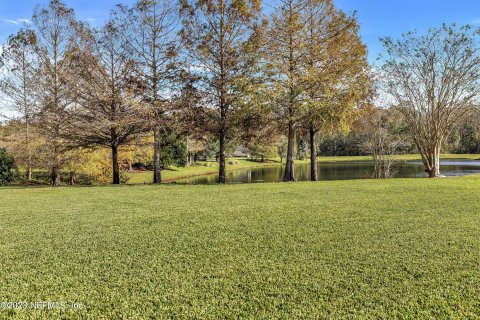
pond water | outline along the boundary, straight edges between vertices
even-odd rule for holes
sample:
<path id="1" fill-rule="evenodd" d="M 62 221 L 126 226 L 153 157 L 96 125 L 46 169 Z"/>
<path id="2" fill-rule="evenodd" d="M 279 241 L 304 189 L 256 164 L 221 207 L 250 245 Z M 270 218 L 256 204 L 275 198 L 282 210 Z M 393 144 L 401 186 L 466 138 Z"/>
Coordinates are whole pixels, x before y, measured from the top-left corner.
<path id="1" fill-rule="evenodd" d="M 339 162 L 317 162 L 319 180 L 339 180 L 362 179 L 373 179 L 374 165 L 372 161 L 343 161 Z M 227 183 L 247 183 L 280 182 L 283 180 L 284 165 L 259 168 L 250 168 L 227 171 Z M 480 161 L 476 160 L 441 160 L 441 174 L 447 176 L 456 176 L 480 173 Z M 414 178 L 427 177 L 423 165 L 420 161 L 406 161 L 396 164 L 394 177 L 399 178 Z M 177 183 L 194 184 L 214 184 L 218 182 L 218 175 L 212 175 L 196 176 L 185 179 L 177 180 Z M 298 181 L 310 181 L 310 164 L 304 163 L 295 165 L 296 177 Z"/>

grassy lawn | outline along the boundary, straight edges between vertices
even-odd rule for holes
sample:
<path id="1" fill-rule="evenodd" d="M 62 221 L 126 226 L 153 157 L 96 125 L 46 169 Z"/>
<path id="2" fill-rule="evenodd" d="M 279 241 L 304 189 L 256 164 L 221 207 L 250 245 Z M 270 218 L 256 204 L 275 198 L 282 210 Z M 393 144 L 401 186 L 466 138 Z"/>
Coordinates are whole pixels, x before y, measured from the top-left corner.
<path id="1" fill-rule="evenodd" d="M 474 318 L 480 314 L 480 176 L 428 179 L 357 180 L 310 183 L 209 186 L 184 186 L 180 185 L 58 188 L 0 188 L 0 301 L 60 301 L 81 303 L 83 307 L 77 310 L 0 310 L 0 318 L 51 319 L 139 319 L 188 318 L 194 319 L 263 318 L 299 319 L 310 318 Z"/>
<path id="2" fill-rule="evenodd" d="M 173 167 L 168 170 L 162 171 L 162 180 L 165 182 L 169 182 L 188 177 L 201 175 L 214 174 L 218 173 L 218 163 L 214 162 L 198 162 L 197 165 L 185 167 L 186 168 L 177 167 Z M 280 159 L 268 160 L 264 162 L 260 162 L 243 159 L 234 159 L 237 163 L 234 165 L 227 164 L 227 171 L 242 169 L 250 167 L 254 167 L 275 166 L 280 164 Z M 153 173 L 150 171 L 129 173 L 129 179 L 128 184 L 149 184 L 153 182 Z M 372 160 L 371 156 L 333 156 L 329 157 L 318 157 L 318 162 L 356 161 L 370 161 Z M 446 154 L 442 155 L 442 159 L 469 159 L 471 160 L 480 159 L 480 154 Z M 397 156 L 398 159 L 407 161 L 410 160 L 421 160 L 420 155 L 413 154 L 409 155 L 401 155 Z M 304 160 L 302 161 L 296 160 L 296 163 L 309 163 L 309 160 Z"/>

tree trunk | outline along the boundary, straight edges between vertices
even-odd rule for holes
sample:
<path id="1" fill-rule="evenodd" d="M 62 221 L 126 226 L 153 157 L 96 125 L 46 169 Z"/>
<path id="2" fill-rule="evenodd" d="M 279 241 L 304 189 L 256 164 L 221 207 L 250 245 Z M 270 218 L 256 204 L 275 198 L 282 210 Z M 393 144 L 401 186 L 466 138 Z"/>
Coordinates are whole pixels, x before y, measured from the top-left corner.
<path id="1" fill-rule="evenodd" d="M 295 177 L 294 166 L 295 141 L 295 130 L 294 125 L 292 121 L 289 121 L 288 130 L 288 139 L 287 154 L 285 171 L 284 178 L 284 182 L 289 182 L 296 181 Z"/>
<path id="2" fill-rule="evenodd" d="M 115 144 L 111 146 L 112 156 L 113 178 L 113 184 L 118 185 L 121 183 L 120 180 L 119 159 L 118 158 L 118 148 Z"/>
<path id="3" fill-rule="evenodd" d="M 440 148 L 441 150 L 440 144 L 436 144 L 432 148 L 428 150 L 427 154 L 422 154 L 422 158 L 426 169 L 425 171 L 429 174 L 429 178 L 433 178 L 440 177 Z"/>
<path id="4" fill-rule="evenodd" d="M 311 181 L 318 181 L 317 168 L 316 157 L 315 136 L 315 131 L 313 127 L 311 125 L 310 130 L 310 165 L 311 177 Z"/>
<path id="5" fill-rule="evenodd" d="M 440 145 L 437 145 L 435 149 L 435 155 L 434 159 L 435 163 L 435 175 L 436 177 L 440 177 L 441 176 L 440 169 Z"/>
<path id="6" fill-rule="evenodd" d="M 226 164 L 225 149 L 226 137 L 225 130 L 221 128 L 220 133 L 219 139 L 220 144 L 219 157 L 219 183 L 221 184 L 225 184 L 226 182 Z"/>
<path id="7" fill-rule="evenodd" d="M 71 171 L 70 174 L 70 179 L 69 183 L 72 187 L 73 186 L 76 184 L 76 176 L 75 172 Z"/>
<path id="8" fill-rule="evenodd" d="M 29 163 L 27 165 L 26 178 L 28 181 L 32 180 L 32 168 L 30 160 Z"/>
<path id="9" fill-rule="evenodd" d="M 51 185 L 54 186 L 60 186 L 61 182 L 60 178 L 60 174 L 58 165 L 53 165 L 51 169 L 51 177 L 50 175 L 51 181 Z"/>
<path id="10" fill-rule="evenodd" d="M 159 184 L 161 183 L 161 179 L 160 148 L 160 138 L 161 140 L 160 133 L 160 129 L 157 125 L 154 130 L 154 178 L 153 180 L 154 184 Z"/>
<path id="11" fill-rule="evenodd" d="M 191 154 L 189 150 L 189 139 L 187 134 L 186 139 L 186 166 L 190 166 L 191 164 Z"/>
<path id="12" fill-rule="evenodd" d="M 30 144 L 30 133 L 29 118 L 30 117 L 26 116 L 26 133 L 25 140 L 26 138 L 27 156 L 27 163 L 26 174 L 26 178 L 28 181 L 32 180 L 32 154 Z"/>
<path id="13" fill-rule="evenodd" d="M 375 167 L 375 178 L 378 179 L 382 179 L 384 173 L 383 170 L 383 160 L 378 150 L 376 151 L 375 151 L 373 156 Z"/>

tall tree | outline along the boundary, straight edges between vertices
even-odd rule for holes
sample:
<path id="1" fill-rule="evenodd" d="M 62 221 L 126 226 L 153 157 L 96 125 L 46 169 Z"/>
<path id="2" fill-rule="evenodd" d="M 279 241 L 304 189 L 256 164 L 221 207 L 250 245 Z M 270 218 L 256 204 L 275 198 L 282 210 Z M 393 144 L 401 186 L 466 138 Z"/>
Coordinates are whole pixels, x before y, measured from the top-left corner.
<path id="1" fill-rule="evenodd" d="M 120 184 L 119 148 L 133 141 L 138 135 L 146 130 L 144 114 L 139 102 L 139 83 L 134 70 L 134 63 L 131 58 L 130 51 L 125 47 L 123 38 L 114 19 L 105 25 L 101 30 L 95 31 L 84 29 L 82 33 L 82 44 L 80 49 L 74 56 L 72 66 L 78 76 L 75 84 L 77 109 L 71 115 L 70 124 L 68 129 L 72 140 L 78 145 L 85 147 L 108 147 L 111 151 L 111 159 L 113 176 L 112 180 L 113 184 Z"/>
<path id="2" fill-rule="evenodd" d="M 172 103 L 171 99 L 174 92 L 179 68 L 178 59 L 181 43 L 179 35 L 180 23 L 178 15 L 178 7 L 176 2 L 167 0 L 140 0 L 130 9 L 122 9 L 127 16 L 124 32 L 126 41 L 130 48 L 133 57 L 136 62 L 136 75 L 144 83 L 144 102 L 149 106 L 154 137 L 154 154 L 153 158 L 154 170 L 154 183 L 161 183 L 161 154 L 162 126 L 166 126 L 164 117 Z"/>
<path id="3" fill-rule="evenodd" d="M 15 113 L 19 118 L 23 126 L 23 132 L 21 140 L 22 149 L 25 154 L 21 162 L 24 166 L 26 179 L 31 180 L 32 176 L 33 153 L 32 146 L 32 123 L 36 114 L 38 113 L 37 97 L 38 91 L 38 70 L 37 65 L 38 57 L 35 50 L 36 40 L 36 35 L 32 30 L 26 29 L 21 29 L 17 34 L 10 36 L 7 45 L 3 47 L 0 57 L 0 66 L 3 70 L 0 80 L 0 91 L 8 99 L 6 103 Z"/>
<path id="4" fill-rule="evenodd" d="M 307 106 L 306 123 L 309 132 L 311 181 L 318 181 L 316 158 L 316 133 L 322 130 L 326 133 L 348 130 L 355 119 L 355 108 L 365 99 L 369 96 L 371 85 L 368 74 L 367 51 L 358 34 L 359 28 L 355 16 L 348 16 L 336 9 L 331 0 L 309 0 L 306 9 L 306 48 L 307 46 L 305 81 L 305 94 Z"/>
<path id="5" fill-rule="evenodd" d="M 300 121 L 305 112 L 305 108 L 303 99 L 304 87 L 305 57 L 307 53 L 305 38 L 306 17 L 305 12 L 309 0 L 281 0 L 279 5 L 272 13 L 269 27 L 266 33 L 264 46 L 265 70 L 269 78 L 268 83 L 271 90 L 272 104 L 276 105 L 276 112 L 279 121 L 287 131 L 287 149 L 286 166 L 283 181 L 288 182 L 296 180 L 294 167 L 296 132 Z"/>
<path id="6" fill-rule="evenodd" d="M 316 158 L 316 134 L 320 131 L 327 133 L 334 131 L 346 131 L 351 125 L 355 119 L 355 108 L 369 95 L 371 83 L 369 79 L 366 47 L 362 42 L 358 33 L 359 29 L 355 16 L 348 16 L 334 7 L 331 0 L 308 0 L 305 11 L 305 43 L 307 50 L 305 61 L 306 65 L 304 74 L 305 98 L 307 109 L 304 122 L 309 132 L 309 139 L 311 163 L 311 181 L 318 181 Z"/>
<path id="7" fill-rule="evenodd" d="M 466 26 L 459 27 L 444 25 L 440 28 L 432 29 L 423 35 L 412 32 L 403 35 L 402 39 L 395 41 L 390 38 L 383 39 L 383 43 L 386 50 L 386 58 L 382 70 L 384 74 L 384 88 L 392 102 L 401 110 L 408 125 L 411 134 L 420 153 L 427 173 L 431 178 L 440 176 L 440 154 L 442 146 L 446 138 L 456 124 L 470 114 L 474 106 L 478 105 L 480 96 L 480 48 L 478 42 L 479 30 Z"/>
<path id="8" fill-rule="evenodd" d="M 70 88 L 74 77 L 70 64 L 69 55 L 75 48 L 76 27 L 76 21 L 73 9 L 68 8 L 61 0 L 51 0 L 47 6 L 36 6 L 33 17 L 33 25 L 37 40 L 37 52 L 39 56 L 40 71 L 39 75 L 43 93 L 39 98 L 41 105 L 41 110 L 39 114 L 40 127 L 48 145 L 49 165 L 52 185 L 56 186 L 60 184 L 60 170 L 65 161 L 65 153 L 69 146 L 64 138 L 65 130 L 69 120 L 68 110 L 74 102 Z"/>
<path id="9" fill-rule="evenodd" d="M 242 92 L 248 82 L 248 77 L 252 71 L 256 57 L 253 53 L 257 47 L 258 17 L 260 10 L 260 0 L 199 0 L 193 1 L 181 0 L 182 8 L 183 26 L 182 35 L 187 48 L 191 72 L 197 75 L 200 80 L 199 88 L 205 95 L 204 107 L 216 110 L 214 133 L 218 136 L 219 146 L 219 183 L 225 183 L 226 173 L 226 156 L 227 138 L 232 134 L 232 130 L 235 126 L 235 112 L 243 102 Z"/>
<path id="10" fill-rule="evenodd" d="M 356 104 L 366 91 L 368 80 L 366 76 L 367 67 L 365 46 L 358 35 L 358 27 L 355 16 L 348 16 L 336 9 L 331 0 L 282 0 L 272 15 L 269 31 L 266 38 L 266 69 L 270 76 L 270 83 L 279 118 L 288 131 L 287 162 L 283 181 L 295 181 L 294 165 L 296 132 L 305 125 L 310 134 L 311 176 L 312 180 L 317 180 L 315 136 L 318 131 L 348 126 L 354 118 Z"/>

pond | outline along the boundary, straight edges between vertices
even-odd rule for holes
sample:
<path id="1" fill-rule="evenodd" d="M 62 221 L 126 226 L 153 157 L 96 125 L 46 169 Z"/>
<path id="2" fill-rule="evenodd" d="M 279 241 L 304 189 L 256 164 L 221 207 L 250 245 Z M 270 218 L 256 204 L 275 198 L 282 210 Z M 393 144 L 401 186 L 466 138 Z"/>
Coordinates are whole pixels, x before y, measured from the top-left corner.
<path id="1" fill-rule="evenodd" d="M 325 181 L 330 180 L 373 179 L 374 167 L 373 161 L 342 161 L 338 162 L 317 162 L 319 180 Z M 227 171 L 227 183 L 251 183 L 274 182 L 281 182 L 283 178 L 283 174 L 285 165 L 274 166 L 242 169 Z M 447 176 L 456 176 L 480 173 L 480 161 L 476 160 L 441 160 L 441 174 Z M 395 173 L 395 178 L 418 178 L 427 176 L 421 161 L 407 161 L 396 164 Z M 198 176 L 177 180 L 177 183 L 192 184 L 214 184 L 218 182 L 218 175 L 213 174 L 211 175 Z M 295 165 L 296 175 L 298 181 L 310 181 L 310 164 L 305 163 Z"/>

